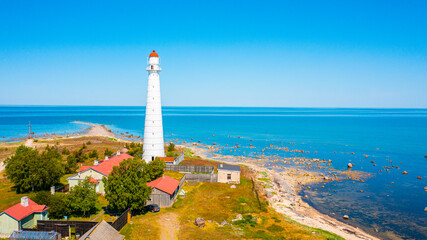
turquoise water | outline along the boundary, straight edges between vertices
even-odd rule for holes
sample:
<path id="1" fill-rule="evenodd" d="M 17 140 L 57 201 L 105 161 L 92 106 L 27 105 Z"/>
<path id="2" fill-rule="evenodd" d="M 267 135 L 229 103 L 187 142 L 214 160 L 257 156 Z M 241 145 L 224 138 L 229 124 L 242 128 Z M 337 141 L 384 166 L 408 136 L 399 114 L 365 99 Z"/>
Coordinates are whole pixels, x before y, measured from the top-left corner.
<path id="1" fill-rule="evenodd" d="M 424 210 L 427 205 L 427 193 L 423 188 L 427 186 L 427 144 L 427 109 L 344 109 L 322 108 L 244 108 L 190 107 L 163 107 L 165 140 L 179 139 L 191 142 L 200 141 L 207 144 L 215 143 L 221 146 L 238 144 L 243 146 L 235 151 L 223 150 L 224 154 L 257 156 L 261 154 L 284 157 L 299 156 L 310 158 L 331 159 L 333 168 L 344 170 L 349 161 L 356 164 L 353 169 L 367 172 L 375 175 L 364 182 L 345 181 L 329 183 L 318 191 L 305 190 L 302 194 L 309 196 L 309 203 L 320 211 L 339 219 L 345 214 L 350 216 L 349 224 L 359 227 L 374 235 L 387 239 L 398 237 L 408 239 L 427 239 L 427 214 Z M 27 125 L 30 120 L 35 134 L 74 132 L 83 130 L 86 126 L 71 121 L 81 121 L 109 125 L 114 131 L 127 132 L 137 135 L 143 135 L 145 107 L 15 107 L 1 106 L 0 111 L 0 140 L 6 141 L 16 137 L 23 137 L 27 132 Z M 308 151 L 311 153 L 294 153 L 268 149 L 261 153 L 262 149 L 270 144 Z M 256 149 L 242 148 L 250 144 Z M 409 175 L 402 175 L 402 171 L 407 171 Z M 386 172 L 384 167 L 393 167 Z M 369 161 L 375 161 L 376 167 Z M 416 179 L 419 175 L 423 180 Z M 369 159 L 362 156 L 369 155 Z"/>

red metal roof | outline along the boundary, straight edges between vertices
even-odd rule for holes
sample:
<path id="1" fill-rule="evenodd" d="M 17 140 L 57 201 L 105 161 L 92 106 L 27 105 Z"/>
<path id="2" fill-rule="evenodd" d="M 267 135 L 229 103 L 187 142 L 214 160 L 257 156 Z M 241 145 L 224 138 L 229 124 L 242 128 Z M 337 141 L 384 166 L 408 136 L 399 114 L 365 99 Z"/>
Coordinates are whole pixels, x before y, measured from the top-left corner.
<path id="1" fill-rule="evenodd" d="M 112 157 L 107 160 L 105 160 L 97 165 L 95 166 L 83 166 L 80 168 L 80 172 L 84 171 L 90 168 L 96 171 L 108 176 L 112 171 L 114 166 L 119 166 L 122 161 L 129 158 L 133 159 L 133 157 L 132 156 L 125 153 L 122 153 L 122 154 Z"/>
<path id="2" fill-rule="evenodd" d="M 173 178 L 166 175 L 163 176 L 148 183 L 146 184 L 152 188 L 156 188 L 169 194 L 172 195 L 179 185 L 180 182 L 177 180 Z"/>
<path id="3" fill-rule="evenodd" d="M 96 184 L 100 182 L 92 177 L 89 179 L 89 182 L 94 183 L 92 184 Z"/>
<path id="4" fill-rule="evenodd" d="M 174 162 L 175 160 L 175 158 L 173 157 L 159 157 L 160 159 L 165 161 L 166 162 Z"/>
<path id="5" fill-rule="evenodd" d="M 4 213 L 8 214 L 10 216 L 19 221 L 30 215 L 34 213 L 40 213 L 48 209 L 49 207 L 45 205 L 39 205 L 30 199 L 28 199 L 28 206 L 25 207 L 19 203 L 5 210 Z"/>
<path id="6" fill-rule="evenodd" d="M 152 53 L 150 53 L 149 57 L 159 57 L 159 56 L 155 51 L 154 49 Z"/>

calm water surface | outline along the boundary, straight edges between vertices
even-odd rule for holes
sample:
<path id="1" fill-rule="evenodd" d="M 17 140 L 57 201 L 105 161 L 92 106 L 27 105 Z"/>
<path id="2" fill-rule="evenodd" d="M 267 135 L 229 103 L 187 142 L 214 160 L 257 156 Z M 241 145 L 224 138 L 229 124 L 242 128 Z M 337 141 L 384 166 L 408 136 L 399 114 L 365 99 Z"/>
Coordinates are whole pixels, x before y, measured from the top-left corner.
<path id="1" fill-rule="evenodd" d="M 359 227 L 374 235 L 387 239 L 399 238 L 410 239 L 427 239 L 427 214 L 424 210 L 427 205 L 427 192 L 423 190 L 427 185 L 427 143 L 427 109 L 357 109 L 305 108 L 218 108 L 196 107 L 163 107 L 165 141 L 180 139 L 187 141 L 200 141 L 207 144 L 232 145 L 238 143 L 242 146 L 255 145 L 255 149 L 239 148 L 235 151 L 224 152 L 226 154 L 255 156 L 260 154 L 277 155 L 283 157 L 298 156 L 333 160 L 332 167 L 345 170 L 348 162 L 356 163 L 353 169 L 368 172 L 375 176 L 363 182 L 346 181 L 329 183 L 318 191 L 305 190 L 302 194 L 309 196 L 309 203 L 320 211 L 340 220 L 345 214 L 350 216 L 349 224 Z M 25 136 L 29 120 L 35 134 L 76 132 L 86 127 L 71 121 L 93 122 L 107 125 L 115 131 L 129 132 L 135 135 L 143 135 L 145 107 L 56 107 L 0 106 L 0 140 L 8 140 L 12 138 Z M 271 144 L 310 151 L 309 154 L 293 153 L 269 149 L 261 153 L 261 149 Z M 399 169 L 392 168 L 387 173 L 383 167 L 399 166 Z M 409 175 L 402 175 L 402 171 L 407 171 Z M 375 161 L 376 167 L 369 161 Z M 419 175 L 423 180 L 416 179 Z M 366 159 L 363 155 L 370 155 Z"/>

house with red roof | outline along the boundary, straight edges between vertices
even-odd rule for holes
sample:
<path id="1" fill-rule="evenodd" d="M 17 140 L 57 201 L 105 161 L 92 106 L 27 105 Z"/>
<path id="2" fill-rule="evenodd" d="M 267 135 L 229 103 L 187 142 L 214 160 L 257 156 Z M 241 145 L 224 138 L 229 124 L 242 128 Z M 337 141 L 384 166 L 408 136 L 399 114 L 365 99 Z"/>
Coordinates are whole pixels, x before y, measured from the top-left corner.
<path id="1" fill-rule="evenodd" d="M 96 192 L 103 194 L 105 193 L 104 186 L 102 179 L 105 175 L 107 177 L 113 170 L 113 166 L 119 166 L 122 161 L 126 159 L 133 159 L 133 156 L 123 153 L 119 152 L 116 154 L 109 158 L 107 156 L 104 160 L 98 161 L 96 159 L 93 166 L 83 166 L 80 168 L 78 173 L 67 178 L 70 188 L 76 185 L 87 177 L 89 177 L 89 181 L 95 185 Z"/>
<path id="2" fill-rule="evenodd" d="M 147 204 L 156 204 L 160 206 L 161 207 L 171 207 L 176 198 L 178 194 L 180 187 L 180 181 L 166 175 L 163 175 L 163 176 L 148 183 L 146 184 L 152 188 L 152 192 L 150 196 L 150 198 L 147 202 Z"/>
<path id="3" fill-rule="evenodd" d="M 181 154 L 177 157 L 159 157 L 159 159 L 163 160 L 168 165 L 178 165 L 183 159 L 184 161 L 184 154 Z"/>
<path id="4" fill-rule="evenodd" d="M 0 236 L 6 236 L 8 237 L 15 231 L 21 230 L 23 228 L 32 228 L 37 224 L 37 220 L 48 220 L 47 212 L 48 206 L 44 205 L 40 205 L 25 196 L 21 198 L 21 202 L 7 209 L 0 213 Z"/>

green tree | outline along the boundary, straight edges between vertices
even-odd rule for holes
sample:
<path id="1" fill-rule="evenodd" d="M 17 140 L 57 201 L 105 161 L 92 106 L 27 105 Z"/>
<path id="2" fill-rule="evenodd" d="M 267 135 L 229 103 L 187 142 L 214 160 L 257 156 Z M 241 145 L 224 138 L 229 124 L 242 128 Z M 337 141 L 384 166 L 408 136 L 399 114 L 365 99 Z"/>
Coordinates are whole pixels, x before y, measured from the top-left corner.
<path id="1" fill-rule="evenodd" d="M 161 160 L 160 158 L 156 157 L 155 160 L 152 161 L 147 164 L 145 164 L 145 166 L 143 170 L 144 175 L 147 179 L 147 181 L 152 181 L 162 176 L 163 176 L 166 166 L 166 165 L 165 161 Z"/>
<path id="2" fill-rule="evenodd" d="M 62 150 L 62 154 L 65 155 L 69 155 L 70 153 L 70 152 L 66 147 Z"/>
<path id="3" fill-rule="evenodd" d="M 141 211 L 145 205 L 151 194 L 151 187 L 146 185 L 147 180 L 143 170 L 146 164 L 143 160 L 137 158 L 135 159 L 127 159 L 121 162 L 119 166 L 115 166 L 109 176 L 103 178 L 105 189 L 105 198 L 109 201 L 111 209 L 124 210 L 129 208 L 135 211 Z"/>
<path id="4" fill-rule="evenodd" d="M 65 168 L 65 171 L 68 175 L 68 173 L 72 173 L 76 172 L 76 171 L 78 167 L 78 162 L 76 158 L 73 153 L 73 155 L 71 155 L 67 156 Z"/>
<path id="5" fill-rule="evenodd" d="M 168 147 L 167 150 L 169 152 L 174 152 L 175 150 L 175 144 L 171 142 Z"/>
<path id="6" fill-rule="evenodd" d="M 89 181 L 89 176 L 85 180 L 81 181 L 78 185 L 74 186 L 70 189 L 69 196 L 70 206 L 74 214 L 79 214 L 83 213 L 84 217 L 88 213 L 92 213 L 96 211 L 96 205 L 98 202 L 98 197 L 96 193 L 94 184 Z"/>
<path id="7" fill-rule="evenodd" d="M 94 149 L 94 150 L 89 153 L 89 158 L 98 158 L 99 156 L 97 150 Z"/>
<path id="8" fill-rule="evenodd" d="M 143 145 L 139 143 L 135 143 L 133 142 L 129 145 L 127 145 L 129 151 L 128 152 L 129 155 L 136 157 L 141 157 L 143 153 Z"/>
<path id="9" fill-rule="evenodd" d="M 39 191 L 35 196 L 33 200 L 37 203 L 39 204 L 43 204 L 49 206 L 48 213 L 50 218 L 55 219 L 61 219 L 65 216 L 69 216 L 72 215 L 72 210 L 70 207 L 70 201 L 68 195 L 60 193 L 57 193 L 53 195 L 48 191 Z"/>
<path id="10" fill-rule="evenodd" d="M 45 190 L 58 183 L 63 174 L 62 157 L 56 148 L 47 146 L 41 155 L 34 149 L 20 145 L 13 156 L 5 160 L 6 168 L 6 174 L 10 180 L 14 183 L 17 193 L 40 190 Z"/>
<path id="11" fill-rule="evenodd" d="M 113 151 L 111 151 L 108 147 L 104 152 L 104 156 L 107 157 L 108 156 L 109 158 L 112 154 L 113 156 Z"/>

